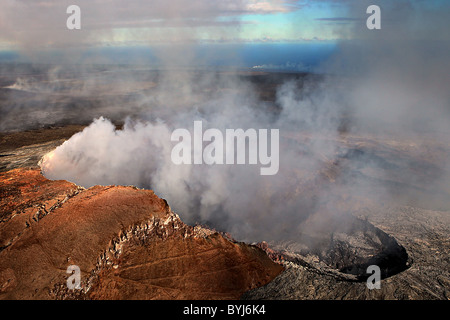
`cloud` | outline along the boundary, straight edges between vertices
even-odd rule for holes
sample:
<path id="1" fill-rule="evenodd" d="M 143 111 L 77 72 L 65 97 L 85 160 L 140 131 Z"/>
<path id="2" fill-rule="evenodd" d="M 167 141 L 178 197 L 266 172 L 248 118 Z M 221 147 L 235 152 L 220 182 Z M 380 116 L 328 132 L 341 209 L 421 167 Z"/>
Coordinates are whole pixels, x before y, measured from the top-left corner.
<path id="1" fill-rule="evenodd" d="M 324 21 L 341 22 L 346 22 L 359 21 L 363 20 L 358 18 L 342 17 L 329 17 L 327 18 L 316 18 L 315 20 L 320 21 Z"/>
<path id="2" fill-rule="evenodd" d="M 273 13 L 284 13 L 292 11 L 300 8 L 296 3 L 296 1 L 272 0 L 273 1 L 261 0 L 263 1 L 257 0 L 248 0 L 245 7 L 246 13 L 252 14 L 264 13 L 262 14 Z"/>
<path id="3" fill-rule="evenodd" d="M 128 101 L 124 109 L 123 100 L 108 100 L 106 108 L 131 111 L 139 108 L 139 122 L 127 119 L 123 130 L 117 130 L 109 120 L 101 118 L 57 148 L 42 166 L 48 178 L 65 179 L 87 186 L 95 184 L 129 184 L 153 188 L 158 195 L 167 199 L 173 208 L 189 223 L 208 222 L 242 239 L 261 240 L 273 237 L 296 238 L 300 233 L 299 225 L 316 212 L 329 225 L 328 214 L 341 215 L 338 193 L 344 191 L 347 195 L 378 200 L 388 200 L 393 187 L 400 193 L 403 185 L 413 185 L 425 175 L 400 157 L 387 164 L 371 154 L 358 140 L 360 136 L 373 137 L 373 143 L 395 141 L 398 136 L 410 139 L 417 145 L 427 145 L 423 132 L 431 135 L 431 140 L 448 144 L 448 134 L 434 136 L 435 132 L 448 132 L 450 109 L 448 49 L 448 9 L 414 11 L 410 1 L 384 2 L 382 16 L 395 21 L 379 31 L 369 31 L 362 22 L 355 21 L 349 30 L 356 41 L 339 43 L 340 52 L 330 64 L 324 66 L 324 71 L 339 76 L 327 77 L 321 83 L 305 81 L 302 85 L 294 81 L 288 81 L 276 90 L 276 116 L 266 111 L 267 106 L 249 84 L 238 77 L 220 78 L 210 74 L 199 77 L 173 69 L 161 74 L 155 89 L 139 95 L 139 101 Z M 237 166 L 175 166 L 170 159 L 170 133 L 177 128 L 192 128 L 194 120 L 204 120 L 204 127 L 221 129 L 280 128 L 280 172 L 274 177 L 260 177 L 259 167 Z M 168 3 L 152 2 L 155 10 L 161 5 L 159 13 L 145 14 L 145 7 L 138 13 L 137 1 L 114 9 L 112 15 L 131 18 L 134 12 L 137 20 L 157 17 L 184 26 L 186 21 L 217 17 L 227 12 L 273 12 L 282 8 L 247 1 L 223 2 L 218 6 L 212 6 L 211 2 L 192 1 L 193 7 L 205 5 L 197 11 L 191 8 L 183 12 L 181 0 Z M 196 60 L 188 46 L 160 51 L 159 56 L 164 67 L 172 67 L 178 62 L 197 67 L 201 61 Z M 426 177 L 428 183 L 420 183 L 421 188 L 449 185 L 450 177 L 443 174 L 438 177 Z M 356 17 L 364 13 L 370 1 L 362 1 L 352 2 L 348 17 Z M 354 149 L 349 151 L 341 142 L 344 138 L 341 128 L 351 137 L 357 137 Z M 344 162 L 355 154 L 361 154 L 356 166 L 336 167 L 339 161 Z M 185 39 L 196 35 L 189 27 L 172 35 Z M 321 180 L 324 175 L 340 183 L 325 183 Z M 397 162 L 406 169 L 397 177 Z M 396 149 L 381 146 L 380 153 Z M 443 167 L 450 167 L 448 158 L 443 158 Z M 391 183 L 394 176 L 401 179 L 401 183 Z M 380 176 L 369 175 L 375 170 Z M 83 78 L 89 85 L 89 76 Z"/>
<path id="4" fill-rule="evenodd" d="M 190 33 L 192 38 L 196 38 L 196 32 L 206 33 L 211 32 L 213 37 L 220 38 L 222 31 L 207 29 L 211 27 L 218 29 L 234 28 L 231 32 L 236 32 L 237 28 L 243 23 L 240 18 L 242 15 L 255 14 L 268 14 L 286 12 L 297 9 L 292 0 L 173 0 L 169 2 L 164 0 L 133 0 L 129 1 L 115 0 L 78 0 L 76 4 L 81 8 L 82 24 L 82 29 L 75 32 L 67 31 L 66 24 L 67 15 L 66 8 L 74 2 L 70 0 L 51 1 L 3 0 L 0 3 L 0 41 L 7 43 L 13 43 L 20 47 L 30 49 L 37 48 L 74 46 L 78 44 L 84 45 L 101 41 L 109 42 L 118 37 L 114 30 L 121 29 L 128 29 L 128 37 L 133 37 L 133 29 L 140 28 L 154 29 L 165 28 L 177 29 L 179 33 Z M 186 31 L 183 29 L 197 29 Z M 153 38 L 149 34 L 146 38 Z"/>

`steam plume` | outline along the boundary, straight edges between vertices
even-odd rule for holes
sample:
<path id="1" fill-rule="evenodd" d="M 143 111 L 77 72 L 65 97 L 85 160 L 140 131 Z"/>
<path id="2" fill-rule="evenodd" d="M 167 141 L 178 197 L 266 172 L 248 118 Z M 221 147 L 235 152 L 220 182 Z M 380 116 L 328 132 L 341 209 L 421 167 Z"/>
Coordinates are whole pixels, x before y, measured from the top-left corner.
<path id="1" fill-rule="evenodd" d="M 390 200 L 394 185 L 416 186 L 423 173 L 412 174 L 410 169 L 417 166 L 400 157 L 392 161 L 410 175 L 401 175 L 393 183 L 392 169 L 380 160 L 379 156 L 364 151 L 352 137 L 363 136 L 380 148 L 378 153 L 388 152 L 392 141 L 408 141 L 409 150 L 419 150 L 430 141 L 444 145 L 449 126 L 450 98 L 449 91 L 448 34 L 436 33 L 449 18 L 448 11 L 425 7 L 420 16 L 422 23 L 418 27 L 410 9 L 411 1 L 400 1 L 395 7 L 384 1 L 382 8 L 388 19 L 380 33 L 368 32 L 363 24 L 356 26 L 352 36 L 358 40 L 341 44 L 341 54 L 323 68 L 332 75 L 319 84 L 307 81 L 300 90 L 297 82 L 288 82 L 278 88 L 276 104 L 280 111 L 275 115 L 267 112 L 250 85 L 237 79 L 210 76 L 193 78 L 187 73 L 169 72 L 156 93 L 143 99 L 152 106 L 142 113 L 141 121 L 127 119 L 123 130 L 118 130 L 105 118 L 96 119 L 90 126 L 67 141 L 44 159 L 42 169 L 48 178 L 69 180 L 88 187 L 97 184 L 123 184 L 154 189 L 157 194 L 167 199 L 173 208 L 188 222 L 206 222 L 231 232 L 238 238 L 256 240 L 297 237 L 303 231 L 302 224 L 314 217 L 314 226 L 323 225 L 330 217 L 338 219 L 341 211 L 349 210 L 350 205 L 341 194 L 375 201 Z M 170 159 L 170 133 L 177 128 L 191 128 L 194 120 L 202 120 L 206 126 L 213 128 L 278 128 L 282 137 L 280 148 L 280 172 L 274 177 L 263 177 L 258 174 L 258 168 L 250 166 L 175 166 Z M 431 167 L 434 174 L 426 175 L 430 188 L 421 186 L 428 195 L 434 187 L 449 192 L 448 158 L 442 156 Z M 338 170 L 335 161 L 349 158 L 357 151 L 362 153 L 357 160 L 367 173 L 364 180 L 352 170 Z M 409 198 L 416 196 L 406 187 L 401 192 Z M 370 173 L 375 167 L 382 175 L 375 178 Z M 366 2 L 358 2 L 357 9 L 361 9 Z M 208 86 L 219 90 L 204 90 Z M 419 158 L 426 158 L 426 154 L 418 154 Z M 411 147 L 411 140 L 417 148 Z"/>

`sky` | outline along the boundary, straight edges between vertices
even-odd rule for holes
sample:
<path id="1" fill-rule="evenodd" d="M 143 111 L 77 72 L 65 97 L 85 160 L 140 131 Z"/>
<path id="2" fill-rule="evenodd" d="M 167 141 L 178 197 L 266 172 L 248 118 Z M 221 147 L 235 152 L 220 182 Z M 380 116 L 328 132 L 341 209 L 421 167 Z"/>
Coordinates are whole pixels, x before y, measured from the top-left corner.
<path id="1" fill-rule="evenodd" d="M 341 37 L 336 32 L 336 27 L 350 22 L 339 18 L 348 17 L 349 1 L 322 0 L 156 0 L 24 0 L 1 0 L 0 5 L 0 48 L 4 50 L 25 47 L 64 47 L 72 45 L 79 46 L 114 46 L 143 45 L 158 42 L 198 41 L 213 42 L 263 42 L 331 40 Z M 67 30 L 66 21 L 69 16 L 65 11 L 70 4 L 77 4 L 81 10 L 81 30 Z"/>
<path id="2" fill-rule="evenodd" d="M 426 30 L 424 38 L 431 35 L 435 41 L 441 34 L 446 41 L 445 31 L 441 27 L 447 23 L 437 23 L 438 29 L 430 33 L 429 22 L 434 23 L 434 19 L 427 18 L 424 12 L 433 11 L 433 17 L 441 15 L 444 20 L 448 16 L 450 1 L 446 0 L 127 0 L 0 0 L 0 52 L 16 51 L 33 56 L 36 51 L 51 49 L 72 49 L 80 51 L 91 48 L 149 46 L 157 44 L 176 43 L 315 43 L 320 42 L 337 43 L 343 40 L 354 40 L 360 37 L 367 39 L 366 20 L 368 16 L 366 10 L 369 4 L 378 4 L 382 9 L 382 22 L 384 31 L 376 34 L 383 37 L 388 36 L 389 30 L 400 30 L 405 16 L 412 19 L 414 23 L 407 21 L 408 37 L 416 33 L 420 38 L 422 29 Z M 69 5 L 77 4 L 81 10 L 81 30 L 68 30 L 66 22 L 70 15 L 66 11 Z"/>

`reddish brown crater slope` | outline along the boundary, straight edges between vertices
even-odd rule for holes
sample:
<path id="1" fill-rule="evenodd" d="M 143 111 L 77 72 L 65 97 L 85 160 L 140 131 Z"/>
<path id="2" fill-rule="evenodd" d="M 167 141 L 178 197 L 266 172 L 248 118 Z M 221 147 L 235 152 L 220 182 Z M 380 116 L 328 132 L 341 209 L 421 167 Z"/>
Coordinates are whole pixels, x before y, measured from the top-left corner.
<path id="1" fill-rule="evenodd" d="M 209 229 L 187 226 L 170 209 L 166 201 L 157 197 L 152 191 L 120 186 L 98 186 L 86 190 L 65 181 L 51 181 L 44 178 L 38 170 L 17 169 L 0 173 L 0 299 L 65 299 L 69 298 L 90 299 L 236 299 L 249 290 L 268 283 L 282 271 L 283 267 L 272 262 L 262 250 L 256 247 L 232 241 Z M 78 265 L 81 270 L 81 290 L 69 290 L 65 282 L 69 276 L 66 272 L 68 265 Z"/>

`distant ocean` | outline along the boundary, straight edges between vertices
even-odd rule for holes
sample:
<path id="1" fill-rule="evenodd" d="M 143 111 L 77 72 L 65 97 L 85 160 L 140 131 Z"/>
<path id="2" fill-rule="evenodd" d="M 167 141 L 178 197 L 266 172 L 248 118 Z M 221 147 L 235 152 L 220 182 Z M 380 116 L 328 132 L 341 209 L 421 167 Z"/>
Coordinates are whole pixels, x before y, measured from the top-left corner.
<path id="1" fill-rule="evenodd" d="M 83 51 L 79 50 L 75 53 L 61 50 L 56 50 L 39 53 L 39 58 L 30 59 L 14 51 L 0 52 L 0 62 L 28 62 L 53 63 L 91 63 L 145 65 L 155 68 L 179 67 L 196 69 L 200 68 L 217 68 L 221 69 L 238 68 L 265 71 L 304 72 L 317 72 L 319 66 L 337 51 L 335 42 L 312 41 L 299 43 L 258 43 L 236 44 L 201 44 L 186 46 L 178 45 L 166 46 L 162 45 L 145 47 L 108 47 L 89 49 Z"/>
<path id="2" fill-rule="evenodd" d="M 314 43 L 307 43 L 295 44 L 291 43 L 285 44 L 254 44 L 246 45 L 242 50 L 243 63 L 245 67 L 254 68 L 252 69 L 271 71 L 269 70 L 280 71 L 316 71 L 321 64 L 331 57 L 336 50 L 336 44 L 324 42 L 316 42 Z"/>

